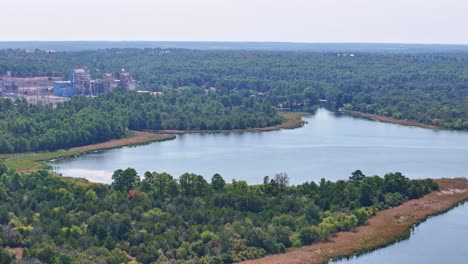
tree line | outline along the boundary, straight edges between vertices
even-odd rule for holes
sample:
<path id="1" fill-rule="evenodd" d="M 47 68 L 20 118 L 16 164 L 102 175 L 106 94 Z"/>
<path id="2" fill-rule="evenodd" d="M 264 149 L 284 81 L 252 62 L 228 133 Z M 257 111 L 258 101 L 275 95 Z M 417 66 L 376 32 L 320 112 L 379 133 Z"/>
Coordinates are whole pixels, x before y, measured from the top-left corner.
<path id="1" fill-rule="evenodd" d="M 75 67 L 88 66 L 95 77 L 100 77 L 103 72 L 119 73 L 123 67 L 132 73 L 139 82 L 140 88 L 153 91 L 161 91 L 193 86 L 205 88 L 216 87 L 217 93 L 230 95 L 234 91 L 242 90 L 256 96 L 264 98 L 274 106 L 293 109 L 310 109 L 319 103 L 319 99 L 328 100 L 324 105 L 331 109 L 336 110 L 342 107 L 352 110 L 409 120 L 456 129 L 468 129 L 468 53 L 463 52 L 431 53 L 367 53 L 361 52 L 353 54 L 318 52 L 242 51 L 166 49 L 147 48 L 145 49 L 110 49 L 69 52 L 59 52 L 51 54 L 39 50 L 28 55 L 22 50 L 0 50 L 0 74 L 4 74 L 7 70 L 12 71 L 15 76 L 61 76 L 69 79 L 69 71 Z"/>
<path id="2" fill-rule="evenodd" d="M 244 181 L 233 180 L 229 184 L 218 174 L 213 175 L 210 182 L 200 175 L 186 173 L 176 178 L 166 173 L 146 172 L 141 177 L 131 168 L 114 171 L 112 185 L 91 183 L 81 179 L 66 179 L 43 170 L 30 174 L 19 174 L 0 164 L 0 258 L 3 264 L 13 262 L 13 257 L 8 248 L 24 248 L 22 263 L 137 263 L 169 262 L 174 263 L 227 263 L 260 257 L 269 254 L 285 252 L 286 249 L 328 240 L 335 232 L 352 230 L 380 210 L 398 205 L 407 200 L 417 198 L 439 187 L 433 180 L 410 180 L 400 173 L 388 173 L 384 177 L 364 175 L 361 171 L 354 171 L 348 180 L 312 182 L 291 186 L 287 174 L 281 173 L 271 178 L 265 177 L 262 185 L 249 185 Z"/>
<path id="3" fill-rule="evenodd" d="M 229 95 L 220 95 L 213 93 L 205 93 L 203 89 L 195 87 L 188 87 L 184 89 L 168 91 L 164 96 L 155 96 L 150 94 L 127 91 L 116 91 L 91 98 L 77 96 L 66 102 L 57 104 L 55 108 L 51 105 L 32 105 L 20 100 L 0 99 L 0 153 L 11 153 L 60 149 L 96 143 L 125 136 L 128 130 L 143 130 L 147 129 L 156 130 L 170 129 L 189 130 L 225 130 L 264 127 L 278 124 L 282 122 L 277 110 L 264 100 L 244 95 L 239 92 Z"/>

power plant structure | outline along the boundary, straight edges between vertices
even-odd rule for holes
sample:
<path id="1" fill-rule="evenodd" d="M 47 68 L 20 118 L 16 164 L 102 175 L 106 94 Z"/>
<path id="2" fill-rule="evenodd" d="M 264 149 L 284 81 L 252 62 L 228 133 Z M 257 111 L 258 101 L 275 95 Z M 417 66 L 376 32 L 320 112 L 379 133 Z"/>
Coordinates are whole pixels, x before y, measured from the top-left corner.
<path id="1" fill-rule="evenodd" d="M 3 96 L 7 96 L 15 94 L 15 93 L 17 90 L 17 86 L 14 82 L 11 76 L 11 72 L 9 71 L 7 71 L 7 75 L 5 77 L 1 78 L 0 79 L 0 95 Z"/>
<path id="2" fill-rule="evenodd" d="M 120 80 L 119 78 L 120 83 L 120 87 L 121 85 L 124 89 L 131 90 L 136 90 L 136 84 L 134 80 L 132 78 L 130 74 L 130 73 L 123 71 L 120 74 Z"/>
<path id="3" fill-rule="evenodd" d="M 124 71 L 119 75 L 119 79 L 115 79 L 113 73 L 105 73 L 102 78 L 92 80 L 88 69 L 74 69 L 71 74 L 70 81 L 58 81 L 53 83 L 53 92 L 55 96 L 64 97 L 71 97 L 75 95 L 94 96 L 102 93 L 109 92 L 118 87 L 120 87 L 126 90 L 136 90 L 136 83 L 133 79 L 130 73 Z"/>
<path id="4" fill-rule="evenodd" d="M 91 77 L 90 73 L 88 69 L 74 69 L 72 72 L 71 84 L 72 84 L 75 96 L 76 95 L 91 95 L 93 94 L 91 84 Z"/>
<path id="5" fill-rule="evenodd" d="M 31 103 L 38 104 L 44 104 L 55 103 L 63 100 L 63 98 L 53 98 L 52 94 L 53 84 L 54 81 L 59 81 L 63 78 L 57 77 L 25 77 L 21 78 L 17 77 L 12 77 L 11 71 L 7 71 L 6 76 L 0 76 L 0 97 L 9 98 L 14 100 L 17 99 L 23 100 L 24 99 Z"/>
<path id="6" fill-rule="evenodd" d="M 4 76 L 0 76 L 0 97 L 15 99 L 26 100 L 30 103 L 37 104 L 54 104 L 65 101 L 74 95 L 93 96 L 103 93 L 110 92 L 119 87 L 126 90 L 136 90 L 136 82 L 132 77 L 130 73 L 123 70 L 116 79 L 114 74 L 110 73 L 103 73 L 102 78 L 92 79 L 90 72 L 87 68 L 80 68 L 71 71 L 69 80 L 65 80 L 61 77 L 24 77 L 22 78 L 16 77 L 8 70 Z"/>

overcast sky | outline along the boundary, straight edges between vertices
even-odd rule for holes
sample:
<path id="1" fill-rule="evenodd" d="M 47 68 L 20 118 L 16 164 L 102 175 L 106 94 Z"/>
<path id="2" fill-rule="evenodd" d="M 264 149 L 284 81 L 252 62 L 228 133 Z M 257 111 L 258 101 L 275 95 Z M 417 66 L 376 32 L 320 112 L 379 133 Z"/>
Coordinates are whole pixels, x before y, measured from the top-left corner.
<path id="1" fill-rule="evenodd" d="M 182 41 L 270 41 L 293 42 L 375 42 L 398 43 L 441 43 L 468 44 L 468 0 L 227 0 L 45 0 L 2 0 L 0 11 L 0 41 L 37 40 L 153 40 Z"/>

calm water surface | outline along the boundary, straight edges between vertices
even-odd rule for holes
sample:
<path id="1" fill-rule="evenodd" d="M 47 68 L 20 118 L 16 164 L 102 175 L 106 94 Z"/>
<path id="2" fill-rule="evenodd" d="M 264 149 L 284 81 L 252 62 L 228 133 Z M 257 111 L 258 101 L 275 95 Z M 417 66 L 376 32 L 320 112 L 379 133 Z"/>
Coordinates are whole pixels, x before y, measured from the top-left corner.
<path id="1" fill-rule="evenodd" d="M 442 215 L 431 218 L 414 229 L 410 238 L 388 247 L 348 260 L 339 261 L 332 263 L 347 264 L 372 264 L 376 263 L 383 264 L 391 264 L 395 263 L 402 264 L 411 264 L 415 263 L 436 264 L 444 263 L 457 264 L 464 264 L 468 263 L 468 246 L 467 242 L 468 234 L 468 202 Z"/>
<path id="2" fill-rule="evenodd" d="M 90 154 L 76 158 L 63 160 L 49 163 L 65 176 L 83 177 L 92 181 L 110 183 L 113 171 L 120 168 L 134 167 L 141 175 L 146 171 L 168 172 L 176 177 L 187 171 L 203 175 L 208 181 L 214 173 L 220 173 L 228 182 L 232 179 L 245 180 L 249 183 L 261 183 L 265 175 L 273 176 L 275 173 L 286 172 L 294 185 L 308 181 L 318 181 L 322 178 L 333 180 L 348 178 L 351 172 L 357 169 L 362 170 L 366 175 L 383 174 L 389 172 L 399 171 L 411 178 L 467 177 L 468 157 L 468 132 L 439 131 L 371 121 L 344 116 L 337 116 L 324 109 L 319 109 L 316 114 L 305 118 L 308 123 L 303 128 L 266 132 L 226 133 L 222 134 L 194 134 L 178 135 L 175 140 L 134 147 L 127 147 Z"/>
<path id="3" fill-rule="evenodd" d="M 185 172 L 192 172 L 203 175 L 209 180 L 214 173 L 219 173 L 228 181 L 233 178 L 253 183 L 262 183 L 263 176 L 283 172 L 288 173 L 294 185 L 308 181 L 319 181 L 322 177 L 330 180 L 345 179 L 356 169 L 360 169 L 367 175 L 382 175 L 387 172 L 399 171 L 411 178 L 467 177 L 468 163 L 468 132 L 440 131 L 376 122 L 344 116 L 338 116 L 321 108 L 315 115 L 304 118 L 308 123 L 300 129 L 266 132 L 213 134 L 190 134 L 177 136 L 175 140 L 134 147 L 128 147 L 95 153 L 75 158 L 50 163 L 60 173 L 67 176 L 87 178 L 92 181 L 110 183 L 113 171 L 120 168 L 134 167 L 141 175 L 146 171 L 168 172 L 173 175 L 178 176 Z M 466 242 L 468 235 L 468 203 L 443 215 L 431 219 L 417 227 L 410 239 L 352 260 L 339 263 L 468 263 L 468 247 Z"/>

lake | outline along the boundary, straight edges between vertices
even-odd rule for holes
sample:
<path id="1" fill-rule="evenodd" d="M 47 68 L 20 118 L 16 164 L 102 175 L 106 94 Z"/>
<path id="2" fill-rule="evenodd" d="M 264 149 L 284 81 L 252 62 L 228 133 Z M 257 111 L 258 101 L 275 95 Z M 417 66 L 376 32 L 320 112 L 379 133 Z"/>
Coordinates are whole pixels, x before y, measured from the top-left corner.
<path id="1" fill-rule="evenodd" d="M 452 263 L 468 263 L 467 237 L 468 233 L 468 203 L 464 204 L 444 214 L 429 219 L 414 229 L 410 238 L 382 249 L 347 260 L 338 261 L 331 263 L 338 264 L 372 264 L 376 263 L 383 264 L 390 264 L 397 263 L 402 264 L 423 263 L 427 264 Z"/>
<path id="2" fill-rule="evenodd" d="M 330 180 L 347 179 L 353 170 L 360 169 L 367 175 L 383 175 L 388 172 L 399 171 L 411 178 L 467 177 L 468 155 L 468 133 L 464 132 L 425 129 L 372 121 L 336 114 L 320 108 L 315 114 L 304 118 L 307 123 L 303 128 L 265 132 L 256 132 L 178 135 L 175 140 L 154 143 L 142 146 L 128 147 L 92 153 L 75 158 L 50 162 L 57 172 L 67 176 L 87 178 L 91 181 L 110 183 L 113 171 L 130 167 L 135 168 L 141 176 L 146 171 L 168 172 L 176 177 L 186 172 L 193 172 L 204 176 L 208 181 L 214 173 L 219 173 L 229 182 L 233 179 L 244 180 L 251 184 L 262 183 L 264 175 L 274 176 L 278 172 L 285 172 L 289 175 L 291 184 L 299 184 L 308 181 L 318 181 L 322 178 Z"/>

